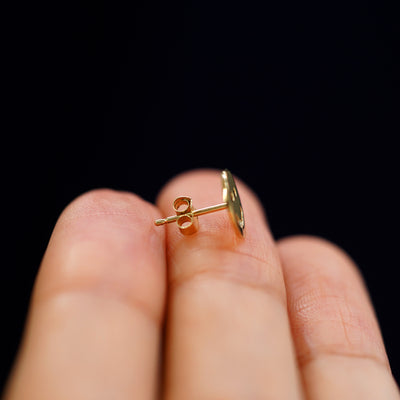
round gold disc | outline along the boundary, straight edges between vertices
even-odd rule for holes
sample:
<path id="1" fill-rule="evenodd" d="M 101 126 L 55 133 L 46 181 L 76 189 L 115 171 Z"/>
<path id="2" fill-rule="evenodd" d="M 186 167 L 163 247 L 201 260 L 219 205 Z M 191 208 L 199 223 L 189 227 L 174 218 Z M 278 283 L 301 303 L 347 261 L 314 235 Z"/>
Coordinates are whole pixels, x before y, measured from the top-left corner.
<path id="1" fill-rule="evenodd" d="M 245 222 L 243 210 L 237 188 L 231 172 L 226 169 L 221 172 L 222 182 L 222 190 L 223 200 L 228 206 L 228 210 L 232 221 L 238 233 L 242 236 L 244 235 Z"/>

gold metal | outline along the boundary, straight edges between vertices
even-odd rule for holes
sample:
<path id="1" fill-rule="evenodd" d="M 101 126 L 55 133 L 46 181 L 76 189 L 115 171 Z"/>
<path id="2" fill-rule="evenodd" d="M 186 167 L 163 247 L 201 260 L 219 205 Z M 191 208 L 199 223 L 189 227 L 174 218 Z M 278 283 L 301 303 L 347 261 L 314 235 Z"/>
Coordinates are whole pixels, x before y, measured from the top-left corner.
<path id="1" fill-rule="evenodd" d="M 243 209 L 241 204 L 240 199 L 236 185 L 232 175 L 229 170 L 226 169 L 221 172 L 222 184 L 222 191 L 223 203 L 199 209 L 194 209 L 191 198 L 187 196 L 181 196 L 175 199 L 173 207 L 177 215 L 155 220 L 155 225 L 159 226 L 168 223 L 176 222 L 182 234 L 189 235 L 195 233 L 198 228 L 198 216 L 209 213 L 219 211 L 224 209 L 228 209 L 231 220 L 235 228 L 237 233 L 243 237 L 245 224 Z"/>

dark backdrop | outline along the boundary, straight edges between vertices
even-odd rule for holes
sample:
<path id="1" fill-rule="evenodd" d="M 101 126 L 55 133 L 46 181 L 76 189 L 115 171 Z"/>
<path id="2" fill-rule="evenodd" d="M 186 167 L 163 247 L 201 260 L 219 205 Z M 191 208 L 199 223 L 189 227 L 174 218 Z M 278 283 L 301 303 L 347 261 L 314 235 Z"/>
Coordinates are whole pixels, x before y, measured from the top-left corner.
<path id="1" fill-rule="evenodd" d="M 6 377 L 18 344 L 33 282 L 50 234 L 60 212 L 74 197 L 91 188 L 109 187 L 134 191 L 152 202 L 165 181 L 185 169 L 203 167 L 228 168 L 248 183 L 259 195 L 266 209 L 275 237 L 299 233 L 321 235 L 343 247 L 358 263 L 365 278 L 378 314 L 395 377 L 400 379 L 400 357 L 398 315 L 398 234 L 395 228 L 397 223 L 398 149 L 395 139 L 399 132 L 399 36 L 398 11 L 390 2 L 361 0 L 257 2 L 193 2 L 188 0 L 182 3 L 74 1 L 23 4 L 14 2 L 4 12 L 2 95 L 6 105 L 2 110 L 2 240 L 1 319 L 1 380 Z"/>

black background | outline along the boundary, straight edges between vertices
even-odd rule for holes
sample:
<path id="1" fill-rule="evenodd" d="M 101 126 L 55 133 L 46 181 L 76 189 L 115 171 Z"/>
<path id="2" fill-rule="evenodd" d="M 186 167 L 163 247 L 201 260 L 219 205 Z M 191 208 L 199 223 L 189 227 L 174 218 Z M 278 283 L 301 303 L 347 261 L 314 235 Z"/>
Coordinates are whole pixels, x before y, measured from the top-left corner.
<path id="1" fill-rule="evenodd" d="M 13 3 L 3 14 L 2 78 L 3 84 L 2 137 L 1 141 L 3 260 L 1 286 L 2 301 L 1 378 L 3 382 L 7 375 L 18 345 L 33 282 L 50 234 L 60 212 L 74 197 L 89 189 L 101 187 L 130 190 L 152 202 L 163 184 L 174 175 L 187 169 L 200 167 L 227 168 L 244 180 L 258 193 L 266 209 L 275 238 L 300 233 L 320 235 L 337 243 L 352 255 L 363 273 L 377 311 L 395 378 L 400 379 L 400 357 L 398 315 L 398 240 L 397 225 L 398 149 L 396 137 L 399 133 L 399 13 L 392 2 L 355 0 L 329 2 L 288 0 L 281 2 L 141 2 L 94 2 Z"/>

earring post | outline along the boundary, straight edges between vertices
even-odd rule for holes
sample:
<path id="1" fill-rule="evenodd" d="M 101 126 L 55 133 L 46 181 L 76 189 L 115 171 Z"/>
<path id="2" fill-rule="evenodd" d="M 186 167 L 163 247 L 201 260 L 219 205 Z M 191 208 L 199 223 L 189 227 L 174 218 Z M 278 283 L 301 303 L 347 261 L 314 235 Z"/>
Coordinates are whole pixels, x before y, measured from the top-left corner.
<path id="1" fill-rule="evenodd" d="M 176 215 L 161 219 L 157 219 L 155 222 L 155 225 L 159 226 L 167 223 L 171 223 L 176 221 L 181 217 L 184 215 L 195 217 L 206 214 L 222 210 L 228 208 L 228 204 L 226 203 L 221 203 L 219 204 L 202 208 L 194 210 L 185 214 Z"/>
<path id="2" fill-rule="evenodd" d="M 191 214 L 194 216 L 198 216 L 201 215 L 218 211 L 228 208 L 228 204 L 225 202 L 226 203 L 221 203 L 216 205 L 198 209 L 193 210 Z"/>

